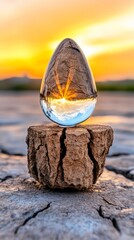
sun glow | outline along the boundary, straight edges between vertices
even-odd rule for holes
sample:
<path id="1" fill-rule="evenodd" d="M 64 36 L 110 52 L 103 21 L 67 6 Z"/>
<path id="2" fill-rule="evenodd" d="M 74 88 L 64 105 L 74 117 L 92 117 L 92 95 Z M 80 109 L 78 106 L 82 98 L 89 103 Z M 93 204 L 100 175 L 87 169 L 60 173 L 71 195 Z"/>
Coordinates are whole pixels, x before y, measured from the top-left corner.
<path id="1" fill-rule="evenodd" d="M 14 0 L 14 4 L 8 0 L 0 0 L 0 30 L 1 34 L 0 41 L 0 78 L 2 78 L 13 75 L 21 75 L 26 74 L 32 77 L 42 77 L 53 52 L 60 42 L 65 38 L 69 37 L 74 39 L 79 45 L 83 51 L 92 68 L 94 75 L 97 80 L 111 78 L 115 76 L 118 78 L 124 77 L 134 76 L 133 68 L 134 50 L 134 16 L 133 12 L 134 6 L 134 1 L 123 0 L 119 0 L 115 3 L 111 0 L 108 1 L 104 0 L 89 1 L 85 0 L 81 1 L 77 0 L 77 8 L 75 1 L 67 0 L 63 1 L 59 0 L 52 0 L 52 2 L 41 0 L 38 1 L 30 0 L 26 2 L 21 0 L 20 1 Z"/>
<path id="2" fill-rule="evenodd" d="M 120 16 L 109 20 L 106 22 L 97 23 L 97 24 L 80 29 L 78 33 L 73 35 L 74 38 L 82 48 L 83 51 L 87 58 L 92 58 L 92 56 L 99 55 L 106 52 L 120 51 L 123 49 L 127 49 L 134 48 L 134 31 L 134 19 L 133 12 L 130 12 L 129 15 Z M 52 52 L 53 51 L 54 51 L 59 42 L 59 40 L 50 43 L 49 46 Z"/>
<path id="3" fill-rule="evenodd" d="M 65 103 L 67 101 L 65 100 L 67 99 L 63 98 L 61 99 L 60 100 L 61 104 Z"/>

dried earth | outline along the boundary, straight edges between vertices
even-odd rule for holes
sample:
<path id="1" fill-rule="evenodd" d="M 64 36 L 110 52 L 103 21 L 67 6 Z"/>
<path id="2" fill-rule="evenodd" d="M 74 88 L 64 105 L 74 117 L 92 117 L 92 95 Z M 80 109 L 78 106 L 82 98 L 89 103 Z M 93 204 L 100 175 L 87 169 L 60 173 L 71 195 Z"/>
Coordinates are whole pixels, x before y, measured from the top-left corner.
<path id="1" fill-rule="evenodd" d="M 118 239 L 125 240 L 129 240 L 133 239 L 134 233 L 134 182 L 120 174 L 115 173 L 112 171 L 104 170 L 103 174 L 94 186 L 92 191 L 85 192 L 73 191 L 51 191 L 36 183 L 34 179 L 30 178 L 27 172 L 27 161 L 25 156 L 9 156 L 1 153 L 0 170 L 0 178 L 1 182 L 0 187 L 0 239 L 8 240 L 11 239 L 27 239 L 31 240 L 36 239 L 55 240 L 59 239 L 64 240 L 70 240 L 74 239 L 85 240 L 91 239 L 92 240 L 108 239 L 113 240 Z M 128 170 L 128 166 L 132 166 L 132 159 L 126 157 L 124 161 L 124 169 Z M 106 169 L 110 166 L 114 166 L 114 159 L 110 158 L 107 161 Z M 118 167 L 116 164 L 116 169 L 120 169 L 120 163 Z"/>
<path id="2" fill-rule="evenodd" d="M 133 97 L 131 94 L 105 93 L 100 93 L 98 104 L 94 113 L 95 116 L 88 121 L 95 124 L 98 123 L 110 124 L 114 130 L 114 141 L 106 161 L 106 166 L 102 175 L 94 186 L 92 191 L 83 192 L 75 191 L 52 191 L 37 184 L 35 180 L 29 176 L 27 168 L 27 161 L 26 156 L 21 156 L 26 154 L 26 146 L 25 142 L 27 126 L 49 122 L 43 116 L 39 104 L 37 93 L 3 93 L 0 97 L 1 106 L 0 125 L 0 151 L 1 149 L 0 159 L 0 239 L 5 240 L 21 240 L 25 239 L 34 240 L 58 240 L 76 240 L 129 240 L 133 239 L 134 233 L 134 139 L 134 130 Z"/>

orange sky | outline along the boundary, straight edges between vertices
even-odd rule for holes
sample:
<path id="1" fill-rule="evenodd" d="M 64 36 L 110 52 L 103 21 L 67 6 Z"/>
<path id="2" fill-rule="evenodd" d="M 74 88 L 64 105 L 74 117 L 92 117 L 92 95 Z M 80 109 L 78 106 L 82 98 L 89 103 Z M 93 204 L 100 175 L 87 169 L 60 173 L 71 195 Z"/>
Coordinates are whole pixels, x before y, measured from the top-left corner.
<path id="1" fill-rule="evenodd" d="M 134 78 L 134 0 L 0 0 L 0 79 L 11 76 L 21 76 L 25 74 L 31 77 L 43 78 L 42 77 L 53 52 L 60 41 L 67 37 L 73 38 L 79 44 L 86 56 L 89 62 L 96 80 Z"/>

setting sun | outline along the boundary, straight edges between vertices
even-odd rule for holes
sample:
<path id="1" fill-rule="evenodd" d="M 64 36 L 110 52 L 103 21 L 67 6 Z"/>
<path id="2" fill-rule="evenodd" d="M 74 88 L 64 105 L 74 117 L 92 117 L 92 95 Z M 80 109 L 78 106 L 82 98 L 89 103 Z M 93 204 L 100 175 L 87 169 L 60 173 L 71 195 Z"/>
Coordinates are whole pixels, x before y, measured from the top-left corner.
<path id="1" fill-rule="evenodd" d="M 133 66 L 134 58 L 134 16 L 133 12 L 134 8 L 134 0 L 120 0 L 114 1 L 98 0 L 94 1 L 90 0 L 76 1 L 67 0 L 63 1 L 59 0 L 46 1 L 42 0 L 37 1 L 33 0 L 25 1 L 19 0 L 8 1 L 10 0 L 1 0 L 0 5 L 0 30 L 1 34 L 0 41 L 0 79 L 12 76 L 21 76 L 26 75 L 35 78 L 42 78 L 45 70 L 55 49 L 62 40 L 68 37 L 74 39 L 79 45 L 83 51 L 92 69 L 94 76 L 97 81 L 101 80 L 133 78 L 134 76 Z"/>

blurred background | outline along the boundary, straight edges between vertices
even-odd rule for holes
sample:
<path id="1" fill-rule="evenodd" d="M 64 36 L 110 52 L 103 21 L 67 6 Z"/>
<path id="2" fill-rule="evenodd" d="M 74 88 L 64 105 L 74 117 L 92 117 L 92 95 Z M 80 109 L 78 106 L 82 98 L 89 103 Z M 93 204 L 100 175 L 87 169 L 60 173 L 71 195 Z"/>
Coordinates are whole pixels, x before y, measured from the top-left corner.
<path id="1" fill-rule="evenodd" d="M 98 102 L 92 117 L 86 122 L 93 123 L 109 124 L 114 128 L 115 134 L 115 140 L 109 154 L 111 156 L 127 155 L 134 154 L 134 91 L 134 0 L 81 0 L 49 0 L 0 0 L 0 102 L 0 152 L 11 154 L 26 155 L 26 149 L 25 140 L 26 134 L 26 130 L 29 125 L 47 123 L 48 121 L 41 111 L 39 100 L 39 92 L 41 80 L 46 70 L 47 66 L 54 51 L 57 46 L 63 39 L 68 37 L 73 39 L 79 44 L 85 55 L 92 70 L 97 85 L 98 93 Z"/>

